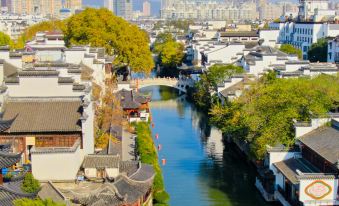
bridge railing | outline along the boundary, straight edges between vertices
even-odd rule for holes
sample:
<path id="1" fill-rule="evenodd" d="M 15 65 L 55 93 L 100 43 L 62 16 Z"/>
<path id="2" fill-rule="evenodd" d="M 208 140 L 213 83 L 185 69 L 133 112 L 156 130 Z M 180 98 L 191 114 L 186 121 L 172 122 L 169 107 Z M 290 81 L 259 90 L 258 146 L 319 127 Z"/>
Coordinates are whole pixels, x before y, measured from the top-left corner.
<path id="1" fill-rule="evenodd" d="M 153 82 L 166 81 L 174 81 L 186 84 L 193 84 L 194 82 L 194 80 L 192 79 L 183 77 L 179 78 L 175 78 L 165 77 L 161 78 L 157 77 L 158 78 L 144 78 L 136 79 L 132 79 L 131 84 L 136 84 L 137 80 L 139 84 L 141 84 L 145 82 L 151 82 L 149 81 Z"/>

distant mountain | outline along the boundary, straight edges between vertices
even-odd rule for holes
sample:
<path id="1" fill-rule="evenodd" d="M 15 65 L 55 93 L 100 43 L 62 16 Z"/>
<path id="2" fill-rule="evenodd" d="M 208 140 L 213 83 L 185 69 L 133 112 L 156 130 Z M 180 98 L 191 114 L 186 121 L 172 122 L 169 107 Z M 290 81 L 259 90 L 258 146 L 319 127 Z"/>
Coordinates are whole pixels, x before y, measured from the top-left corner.
<path id="1" fill-rule="evenodd" d="M 161 3 L 160 4 L 160 0 L 150 0 L 151 4 L 151 11 L 152 15 L 159 15 Z M 103 4 L 104 0 L 83 0 L 83 4 L 88 6 L 99 7 L 103 6 Z M 138 10 L 142 11 L 142 8 L 143 0 L 133 0 L 133 8 L 134 10 Z"/>

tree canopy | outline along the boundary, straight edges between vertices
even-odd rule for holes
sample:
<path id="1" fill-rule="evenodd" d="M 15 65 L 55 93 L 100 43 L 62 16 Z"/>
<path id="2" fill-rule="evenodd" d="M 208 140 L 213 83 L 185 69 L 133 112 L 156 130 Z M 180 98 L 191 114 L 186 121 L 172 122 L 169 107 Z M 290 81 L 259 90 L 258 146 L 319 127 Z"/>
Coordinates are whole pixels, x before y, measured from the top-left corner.
<path id="1" fill-rule="evenodd" d="M 147 34 L 136 26 L 129 23 L 121 18 L 114 15 L 113 13 L 106 9 L 99 9 L 87 8 L 82 12 L 72 16 L 66 20 L 64 32 L 65 36 L 65 41 L 67 46 L 74 45 L 90 45 L 96 47 L 104 47 L 109 54 L 116 56 L 116 63 L 122 63 L 127 65 L 137 72 L 144 72 L 149 73 L 154 66 L 154 64 L 149 47 L 149 40 Z"/>
<path id="2" fill-rule="evenodd" d="M 16 200 L 13 202 L 14 206 L 66 206 L 65 204 L 57 203 L 53 201 L 50 199 L 42 200 L 38 199 L 32 200 L 33 199 L 22 198 L 24 199 L 20 199 Z"/>
<path id="3" fill-rule="evenodd" d="M 308 59 L 312 62 L 327 62 L 327 51 L 328 47 L 327 40 L 324 38 L 320 38 L 322 39 L 318 39 L 318 40 L 316 43 L 312 44 L 308 52 Z"/>
<path id="4" fill-rule="evenodd" d="M 24 178 L 21 188 L 24 192 L 29 193 L 35 193 L 39 191 L 40 189 L 40 185 L 39 181 L 35 179 L 31 173 L 27 173 Z"/>
<path id="5" fill-rule="evenodd" d="M 19 49 L 20 49 L 24 48 L 26 41 L 29 41 L 33 39 L 38 32 L 53 31 L 57 30 L 59 31 L 63 31 L 65 26 L 63 21 L 56 20 L 58 21 L 46 21 L 36 24 L 33 25 L 27 28 L 23 34 L 19 37 L 14 46 L 14 48 Z"/>
<path id="6" fill-rule="evenodd" d="M 292 46 L 294 45 L 288 44 L 283 44 L 282 46 L 281 44 L 280 51 L 281 51 L 288 54 L 293 54 L 298 55 L 298 58 L 301 59 L 302 57 L 302 52 L 301 50 L 294 47 Z"/>
<path id="7" fill-rule="evenodd" d="M 0 32 L 0 46 L 3 46 L 12 45 L 13 42 L 12 41 L 10 37 L 6 34 L 2 32 Z"/>
<path id="8" fill-rule="evenodd" d="M 231 77 L 232 75 L 242 73 L 244 68 L 232 65 L 214 65 L 209 68 L 208 67 L 208 71 L 200 76 L 200 81 L 196 83 L 195 91 L 193 97 L 194 100 L 198 106 L 199 107 L 203 108 L 208 109 L 211 107 L 212 99 L 211 93 L 214 93 L 218 91 L 218 84 L 222 83 L 225 80 Z"/>
<path id="9" fill-rule="evenodd" d="M 181 64 L 183 60 L 184 56 L 184 45 L 180 43 L 175 41 L 175 39 L 172 35 L 171 33 L 162 33 L 158 35 L 153 47 L 153 51 L 157 54 L 159 55 L 159 60 L 162 65 L 166 67 L 171 67 L 171 68 Z"/>
<path id="10" fill-rule="evenodd" d="M 334 107 L 339 98 L 339 76 L 332 76 L 322 75 L 312 79 L 307 78 L 291 79 L 275 79 L 270 77 L 266 77 L 256 84 L 251 87 L 251 89 L 244 91 L 243 95 L 233 102 L 229 102 L 225 107 L 219 104 L 214 105 L 210 112 L 212 122 L 228 135 L 234 138 L 239 138 L 249 143 L 250 147 L 250 153 L 257 159 L 262 159 L 266 151 L 266 145 L 275 146 L 278 144 L 284 144 L 287 148 L 295 144 L 293 120 L 303 121 L 307 121 L 314 117 L 325 116 L 329 110 Z"/>

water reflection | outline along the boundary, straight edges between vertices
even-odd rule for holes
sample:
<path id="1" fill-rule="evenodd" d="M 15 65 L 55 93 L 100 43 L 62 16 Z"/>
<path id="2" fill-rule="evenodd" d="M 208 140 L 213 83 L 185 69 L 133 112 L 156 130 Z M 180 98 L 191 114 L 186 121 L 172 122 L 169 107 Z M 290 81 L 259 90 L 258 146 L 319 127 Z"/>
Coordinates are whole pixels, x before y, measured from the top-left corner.
<path id="1" fill-rule="evenodd" d="M 151 108 L 152 115 L 155 126 L 153 129 L 153 134 L 159 133 L 159 139 L 155 140 L 156 144 L 161 144 L 163 149 L 159 153 L 160 159 L 166 158 L 167 164 L 162 167 L 164 175 L 166 188 L 171 197 L 170 205 L 179 206 L 184 206 L 188 205 L 201 206 L 211 205 L 236 206 L 266 205 L 256 190 L 254 186 L 255 177 L 252 169 L 241 156 L 237 153 L 227 144 L 223 144 L 221 132 L 215 128 L 209 126 L 206 116 L 194 108 L 191 104 L 186 101 L 184 96 L 177 96 L 174 91 L 164 87 L 152 87 L 147 89 L 153 93 Z"/>

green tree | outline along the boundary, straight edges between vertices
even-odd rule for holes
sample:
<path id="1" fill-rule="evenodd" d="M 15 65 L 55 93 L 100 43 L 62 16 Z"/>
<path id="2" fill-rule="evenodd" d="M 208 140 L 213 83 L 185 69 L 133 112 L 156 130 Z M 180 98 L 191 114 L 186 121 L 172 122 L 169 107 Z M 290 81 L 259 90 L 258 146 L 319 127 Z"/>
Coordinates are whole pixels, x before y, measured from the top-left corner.
<path id="1" fill-rule="evenodd" d="M 64 31 L 66 46 L 75 45 L 90 45 L 96 47 L 105 47 L 107 53 L 116 56 L 115 63 L 121 63 L 131 67 L 132 71 L 149 73 L 154 66 L 154 64 L 149 47 L 149 39 L 147 34 L 136 26 L 129 23 L 121 18 L 114 15 L 113 13 L 106 9 L 98 9 L 88 8 L 79 14 L 74 15 L 65 21 L 66 26 Z"/>
<path id="2" fill-rule="evenodd" d="M 210 112 L 212 122 L 221 129 L 224 133 L 233 138 L 239 138 L 249 143 L 251 153 L 254 158 L 259 159 L 263 159 L 267 145 L 274 146 L 278 144 L 282 144 L 289 147 L 295 144 L 293 120 L 304 121 L 308 121 L 313 117 L 326 116 L 328 111 L 332 108 L 338 106 L 337 103 L 339 99 L 339 76 L 334 76 L 322 75 L 312 79 L 305 78 L 293 79 L 275 79 L 270 73 L 267 77 L 253 85 L 249 90 L 244 91 L 243 95 L 233 102 L 223 106 L 217 104 L 213 106 Z"/>
<path id="3" fill-rule="evenodd" d="M 208 71 L 200 76 L 200 81 L 196 83 L 195 90 L 193 96 L 193 98 L 198 107 L 208 110 L 211 107 L 212 99 L 211 93 L 215 93 L 218 92 L 218 84 L 222 83 L 225 80 L 231 77 L 232 75 L 241 73 L 243 72 L 243 68 L 237 66 L 231 65 L 212 65 L 208 70 Z"/>
<path id="4" fill-rule="evenodd" d="M 30 199 L 24 198 L 22 199 L 14 200 L 13 202 L 14 206 L 66 206 L 65 204 L 57 203 L 53 201 L 50 199 L 43 200 L 37 199 L 34 200 Z"/>
<path id="5" fill-rule="evenodd" d="M 40 189 L 40 185 L 39 181 L 35 179 L 31 173 L 27 173 L 24 178 L 21 188 L 24 192 L 29 193 L 35 193 L 39 191 Z"/>
<path id="6" fill-rule="evenodd" d="M 137 134 L 136 143 L 136 149 L 140 157 L 140 162 L 152 165 L 154 169 L 156 174 L 154 178 L 153 187 L 154 195 L 154 199 L 153 203 L 157 204 L 166 205 L 169 199 L 169 196 L 165 190 L 164 186 L 164 182 L 162 173 L 161 168 L 159 164 L 156 148 L 153 141 L 150 127 L 148 123 L 144 122 L 141 122 L 136 124 L 136 130 Z"/>
<path id="7" fill-rule="evenodd" d="M 10 37 L 6 34 L 2 32 L 0 32 L 0 46 L 11 46 L 13 42 L 12 41 Z"/>
<path id="8" fill-rule="evenodd" d="M 161 45 L 167 42 L 174 41 L 175 41 L 175 39 L 171 33 L 167 32 L 163 32 L 163 33 L 158 34 L 154 43 L 154 52 L 156 53 L 160 53 L 161 49 Z M 160 45 L 160 49 L 159 47 Z"/>
<path id="9" fill-rule="evenodd" d="M 308 59 L 312 62 L 326 62 L 327 60 L 327 51 L 328 47 L 327 40 L 324 38 L 320 39 L 318 39 L 318 41 L 316 43 L 312 44 L 308 52 Z"/>
<path id="10" fill-rule="evenodd" d="M 302 52 L 301 50 L 294 47 L 292 46 L 294 45 L 288 44 L 283 44 L 282 46 L 281 44 L 280 51 L 281 51 L 288 54 L 293 54 L 298 55 L 298 58 L 301 59 L 302 57 Z"/>
<path id="11" fill-rule="evenodd" d="M 63 31 L 65 28 L 64 22 L 59 20 L 57 21 L 45 21 L 31 26 L 27 28 L 24 32 L 18 39 L 15 43 L 14 48 L 19 49 L 25 48 L 24 47 L 26 42 L 31 40 L 35 37 L 36 33 L 40 32 L 51 31 Z"/>
<path id="12" fill-rule="evenodd" d="M 181 64 L 183 60 L 184 56 L 184 45 L 180 43 L 173 41 L 168 41 L 162 45 L 162 50 L 161 48 L 160 56 L 161 64 L 168 67 L 175 67 L 176 69 L 176 66 Z"/>

